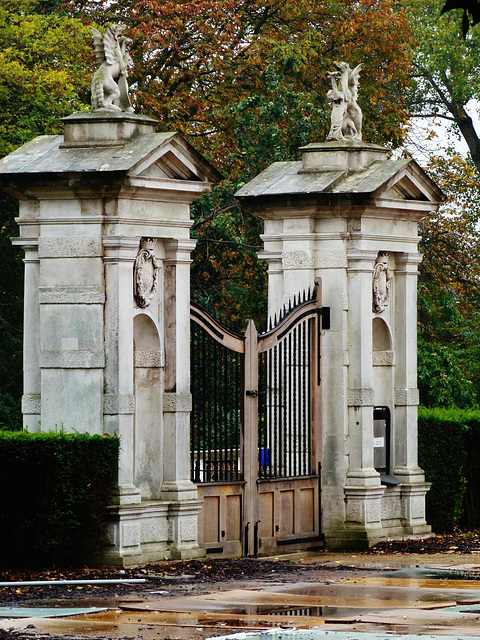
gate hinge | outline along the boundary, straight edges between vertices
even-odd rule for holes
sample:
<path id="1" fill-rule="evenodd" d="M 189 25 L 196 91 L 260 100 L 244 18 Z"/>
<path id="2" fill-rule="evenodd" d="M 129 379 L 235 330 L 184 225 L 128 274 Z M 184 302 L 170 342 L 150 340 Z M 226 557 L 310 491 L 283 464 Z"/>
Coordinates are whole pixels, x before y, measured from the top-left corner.
<path id="1" fill-rule="evenodd" d="M 254 397 L 258 396 L 258 390 L 246 390 L 246 395 L 249 396 L 254 396 Z"/>

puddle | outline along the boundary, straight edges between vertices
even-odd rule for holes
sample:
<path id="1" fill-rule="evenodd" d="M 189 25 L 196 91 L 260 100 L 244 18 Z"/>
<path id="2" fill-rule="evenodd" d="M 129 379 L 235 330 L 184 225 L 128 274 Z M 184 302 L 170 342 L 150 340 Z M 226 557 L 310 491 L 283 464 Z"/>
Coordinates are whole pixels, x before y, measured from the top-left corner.
<path id="1" fill-rule="evenodd" d="M 480 575 L 474 571 L 470 572 L 463 570 L 462 571 L 453 569 L 453 570 L 421 567 L 408 567 L 410 568 L 405 568 L 394 570 L 389 573 L 390 576 L 401 578 L 425 578 L 447 580 L 476 580 L 480 582 Z"/>
<path id="2" fill-rule="evenodd" d="M 97 608 L 93 607 L 85 608 L 80 608 L 41 607 L 0 607 L 0 618 L 24 618 L 39 617 L 48 618 L 73 616 L 103 612 L 106 608 Z"/>
<path id="3" fill-rule="evenodd" d="M 300 630 L 296 629 L 288 630 L 276 629 L 254 633 L 244 633 L 218 637 L 214 640 L 323 640 L 352 640 L 352 633 L 332 631 L 312 630 Z M 395 635 L 395 640 L 478 640 L 478 637 L 462 635 L 448 636 L 444 635 L 440 636 L 436 635 L 419 635 L 403 634 L 401 635 Z M 392 636 L 388 634 L 376 633 L 355 632 L 353 637 L 357 640 L 392 640 Z"/>
<path id="4" fill-rule="evenodd" d="M 480 589 L 442 589 L 435 583 L 429 588 L 420 588 L 417 584 L 401 586 L 396 586 L 393 580 L 386 581 L 381 578 L 371 579 L 366 578 L 334 584 L 319 584 L 303 583 L 295 585 L 283 585 L 274 589 L 278 594 L 302 596 L 309 598 L 315 597 L 324 600 L 328 598 L 330 602 L 323 603 L 352 607 L 382 607 L 378 602 L 386 603 L 384 606 L 411 606 L 422 602 L 439 603 L 452 600 L 464 600 L 470 598 L 480 599 Z"/>
<path id="5" fill-rule="evenodd" d="M 456 589 L 464 591 L 469 590 L 473 592 L 480 593 L 480 582 L 476 580 L 462 580 L 425 577 L 388 577 L 364 577 L 342 578 L 340 584 L 359 585 L 365 585 L 391 587 L 409 587 L 434 590 L 443 589 L 454 590 Z"/>
<path id="6" fill-rule="evenodd" d="M 76 597 L 71 599 L 59 598 L 50 598 L 26 600 L 23 602 L 23 606 L 32 608 L 36 607 L 65 608 L 73 607 L 78 608 L 88 608 L 115 609 L 119 607 L 119 602 L 128 601 L 119 597 L 78 598 Z M 12 606 L 19 606 L 18 603 L 12 603 Z M 8 605 L 8 602 L 1 603 Z"/>

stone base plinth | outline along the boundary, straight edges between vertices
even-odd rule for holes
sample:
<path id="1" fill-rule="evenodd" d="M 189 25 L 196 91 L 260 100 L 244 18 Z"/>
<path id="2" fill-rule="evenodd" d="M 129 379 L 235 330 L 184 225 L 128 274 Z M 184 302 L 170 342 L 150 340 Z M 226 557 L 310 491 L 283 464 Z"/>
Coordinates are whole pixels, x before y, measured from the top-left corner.
<path id="1" fill-rule="evenodd" d="M 434 536 L 430 526 L 426 525 L 415 533 L 409 532 L 406 527 L 385 527 L 381 529 L 373 530 L 357 530 L 349 529 L 325 531 L 326 543 L 328 550 L 346 550 L 359 551 L 366 550 L 379 542 L 386 541 L 417 539 L 426 539 Z"/>
<path id="2" fill-rule="evenodd" d="M 198 515 L 202 502 L 198 500 L 179 502 L 157 501 L 144 501 L 139 504 L 113 506 L 111 510 L 111 523 L 109 527 L 110 544 L 97 559 L 98 564 L 112 566 L 129 566 L 171 559 L 185 559 L 201 557 L 206 552 L 198 547 Z"/>
<path id="3" fill-rule="evenodd" d="M 337 528 L 324 531 L 328 549 L 366 549 L 381 541 L 428 537 L 432 535 L 430 526 L 425 521 L 425 496 L 431 485 L 425 482 L 411 484 L 400 484 L 396 486 L 366 487 L 345 487 L 345 494 L 347 501 L 347 521 L 344 528 Z"/>

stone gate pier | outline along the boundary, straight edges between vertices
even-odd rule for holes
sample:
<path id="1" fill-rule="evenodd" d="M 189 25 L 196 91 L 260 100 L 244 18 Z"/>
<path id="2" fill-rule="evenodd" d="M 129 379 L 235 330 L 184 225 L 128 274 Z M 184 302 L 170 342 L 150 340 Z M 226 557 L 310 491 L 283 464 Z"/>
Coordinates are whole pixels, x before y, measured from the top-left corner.
<path id="1" fill-rule="evenodd" d="M 359 67 L 352 71 L 343 63 L 335 63 L 339 71 L 332 73 L 332 127 L 326 142 L 310 144 L 300 149 L 301 160 L 275 163 L 237 192 L 237 197 L 265 220 L 264 249 L 260 256 L 268 262 L 269 312 L 272 316 L 301 289 L 311 287 L 318 276 L 322 282 L 322 305 L 331 309 L 330 328 L 322 337 L 321 367 L 322 373 L 322 490 L 323 528 L 329 547 L 365 547 L 381 539 L 427 534 L 431 531 L 425 520 L 425 496 L 429 487 L 417 462 L 417 271 L 421 256 L 418 251 L 418 220 L 436 210 L 444 195 L 413 159 L 390 160 L 387 149 L 361 141 L 361 117 L 356 101 Z"/>
<path id="2" fill-rule="evenodd" d="M 22 402 L 25 428 L 31 431 L 70 430 L 121 437 L 118 503 L 112 512 L 111 545 L 105 561 L 124 565 L 173 557 L 191 557 L 198 554 L 197 516 L 200 506 L 195 485 L 189 480 L 189 413 L 191 409 L 189 355 L 190 255 L 195 243 L 190 238 L 190 203 L 212 187 L 219 174 L 177 133 L 155 133 L 155 121 L 132 113 L 103 110 L 64 118 L 64 135 L 38 137 L 0 162 L 0 183 L 20 199 L 20 237 L 13 241 L 25 250 L 24 396 Z"/>

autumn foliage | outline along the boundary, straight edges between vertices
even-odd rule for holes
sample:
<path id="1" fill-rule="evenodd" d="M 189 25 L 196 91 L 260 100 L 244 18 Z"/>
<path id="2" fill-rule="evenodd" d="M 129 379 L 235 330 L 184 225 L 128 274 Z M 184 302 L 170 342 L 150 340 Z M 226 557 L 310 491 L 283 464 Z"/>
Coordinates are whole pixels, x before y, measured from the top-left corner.
<path id="1" fill-rule="evenodd" d="M 418 63 L 434 62 L 433 75 L 450 67 L 469 44 L 450 46 L 454 37 L 439 26 L 435 31 L 436 45 L 428 49 L 436 0 L 294 0 L 1 0 L 0 13 L 0 156 L 39 134 L 61 132 L 61 117 L 88 108 L 89 82 L 94 64 L 89 25 L 102 26 L 109 22 L 125 22 L 133 42 L 132 55 L 136 64 L 129 77 L 135 111 L 158 119 L 160 130 L 178 130 L 224 174 L 224 181 L 211 193 L 193 206 L 193 234 L 198 240 L 192 268 L 192 290 L 196 298 L 240 327 L 246 317 L 253 317 L 262 327 L 266 296 L 266 268 L 256 257 L 261 245 L 262 222 L 233 200 L 236 189 L 274 161 L 295 159 L 299 146 L 324 140 L 330 124 L 326 95 L 329 88 L 327 73 L 335 60 L 344 60 L 354 66 L 363 61 L 359 100 L 364 116 L 364 141 L 396 147 L 404 140 L 408 115 L 406 105 L 416 106 L 426 88 L 425 74 L 418 78 Z M 445 214 L 425 220 L 420 305 L 420 380 L 423 398 L 429 399 L 429 380 L 437 379 L 443 393 L 432 392 L 430 400 L 448 403 L 454 395 L 462 405 L 475 401 L 475 349 L 478 265 L 474 217 L 468 213 L 478 201 L 477 177 L 464 164 L 438 159 L 431 169 L 437 179 L 448 181 L 456 203 Z M 6 338 L 0 341 L 0 386 L 9 392 L 0 397 L 0 427 L 12 421 L 13 400 L 21 386 L 21 257 L 10 247 L 9 236 L 15 235 L 13 201 L 0 195 L 0 241 L 3 263 L 0 292 L 6 303 L 0 307 L 0 325 Z M 459 89 L 480 85 L 470 82 L 473 73 L 455 75 L 465 79 L 454 95 L 471 96 Z M 444 378 L 446 370 L 462 373 Z"/>
<path id="2" fill-rule="evenodd" d="M 424 219 L 421 224 L 421 247 L 424 257 L 420 268 L 419 297 L 419 384 L 422 403 L 428 406 L 456 406 L 461 408 L 478 407 L 480 403 L 480 239 L 478 233 L 478 225 L 480 218 L 480 176 L 473 166 L 451 149 L 445 156 L 431 158 L 430 172 L 449 197 L 439 213 Z"/>
<path id="3" fill-rule="evenodd" d="M 397 144 L 403 137 L 406 118 L 404 95 L 410 63 L 412 42 L 408 20 L 397 4 L 389 0 L 350 0 L 314 2 L 310 0 L 203 0 L 187 1 L 141 0 L 130 5 L 133 24 L 130 34 L 135 42 L 133 54 L 136 62 L 135 91 L 138 110 L 156 118 L 167 128 L 174 128 L 188 135 L 216 166 L 233 180 L 255 174 L 273 160 L 291 158 L 302 143 L 323 140 L 328 126 L 328 109 L 325 98 L 328 87 L 326 72 L 331 70 L 333 61 L 339 59 L 355 64 L 363 61 L 361 104 L 365 114 L 366 138 L 373 142 Z"/>

